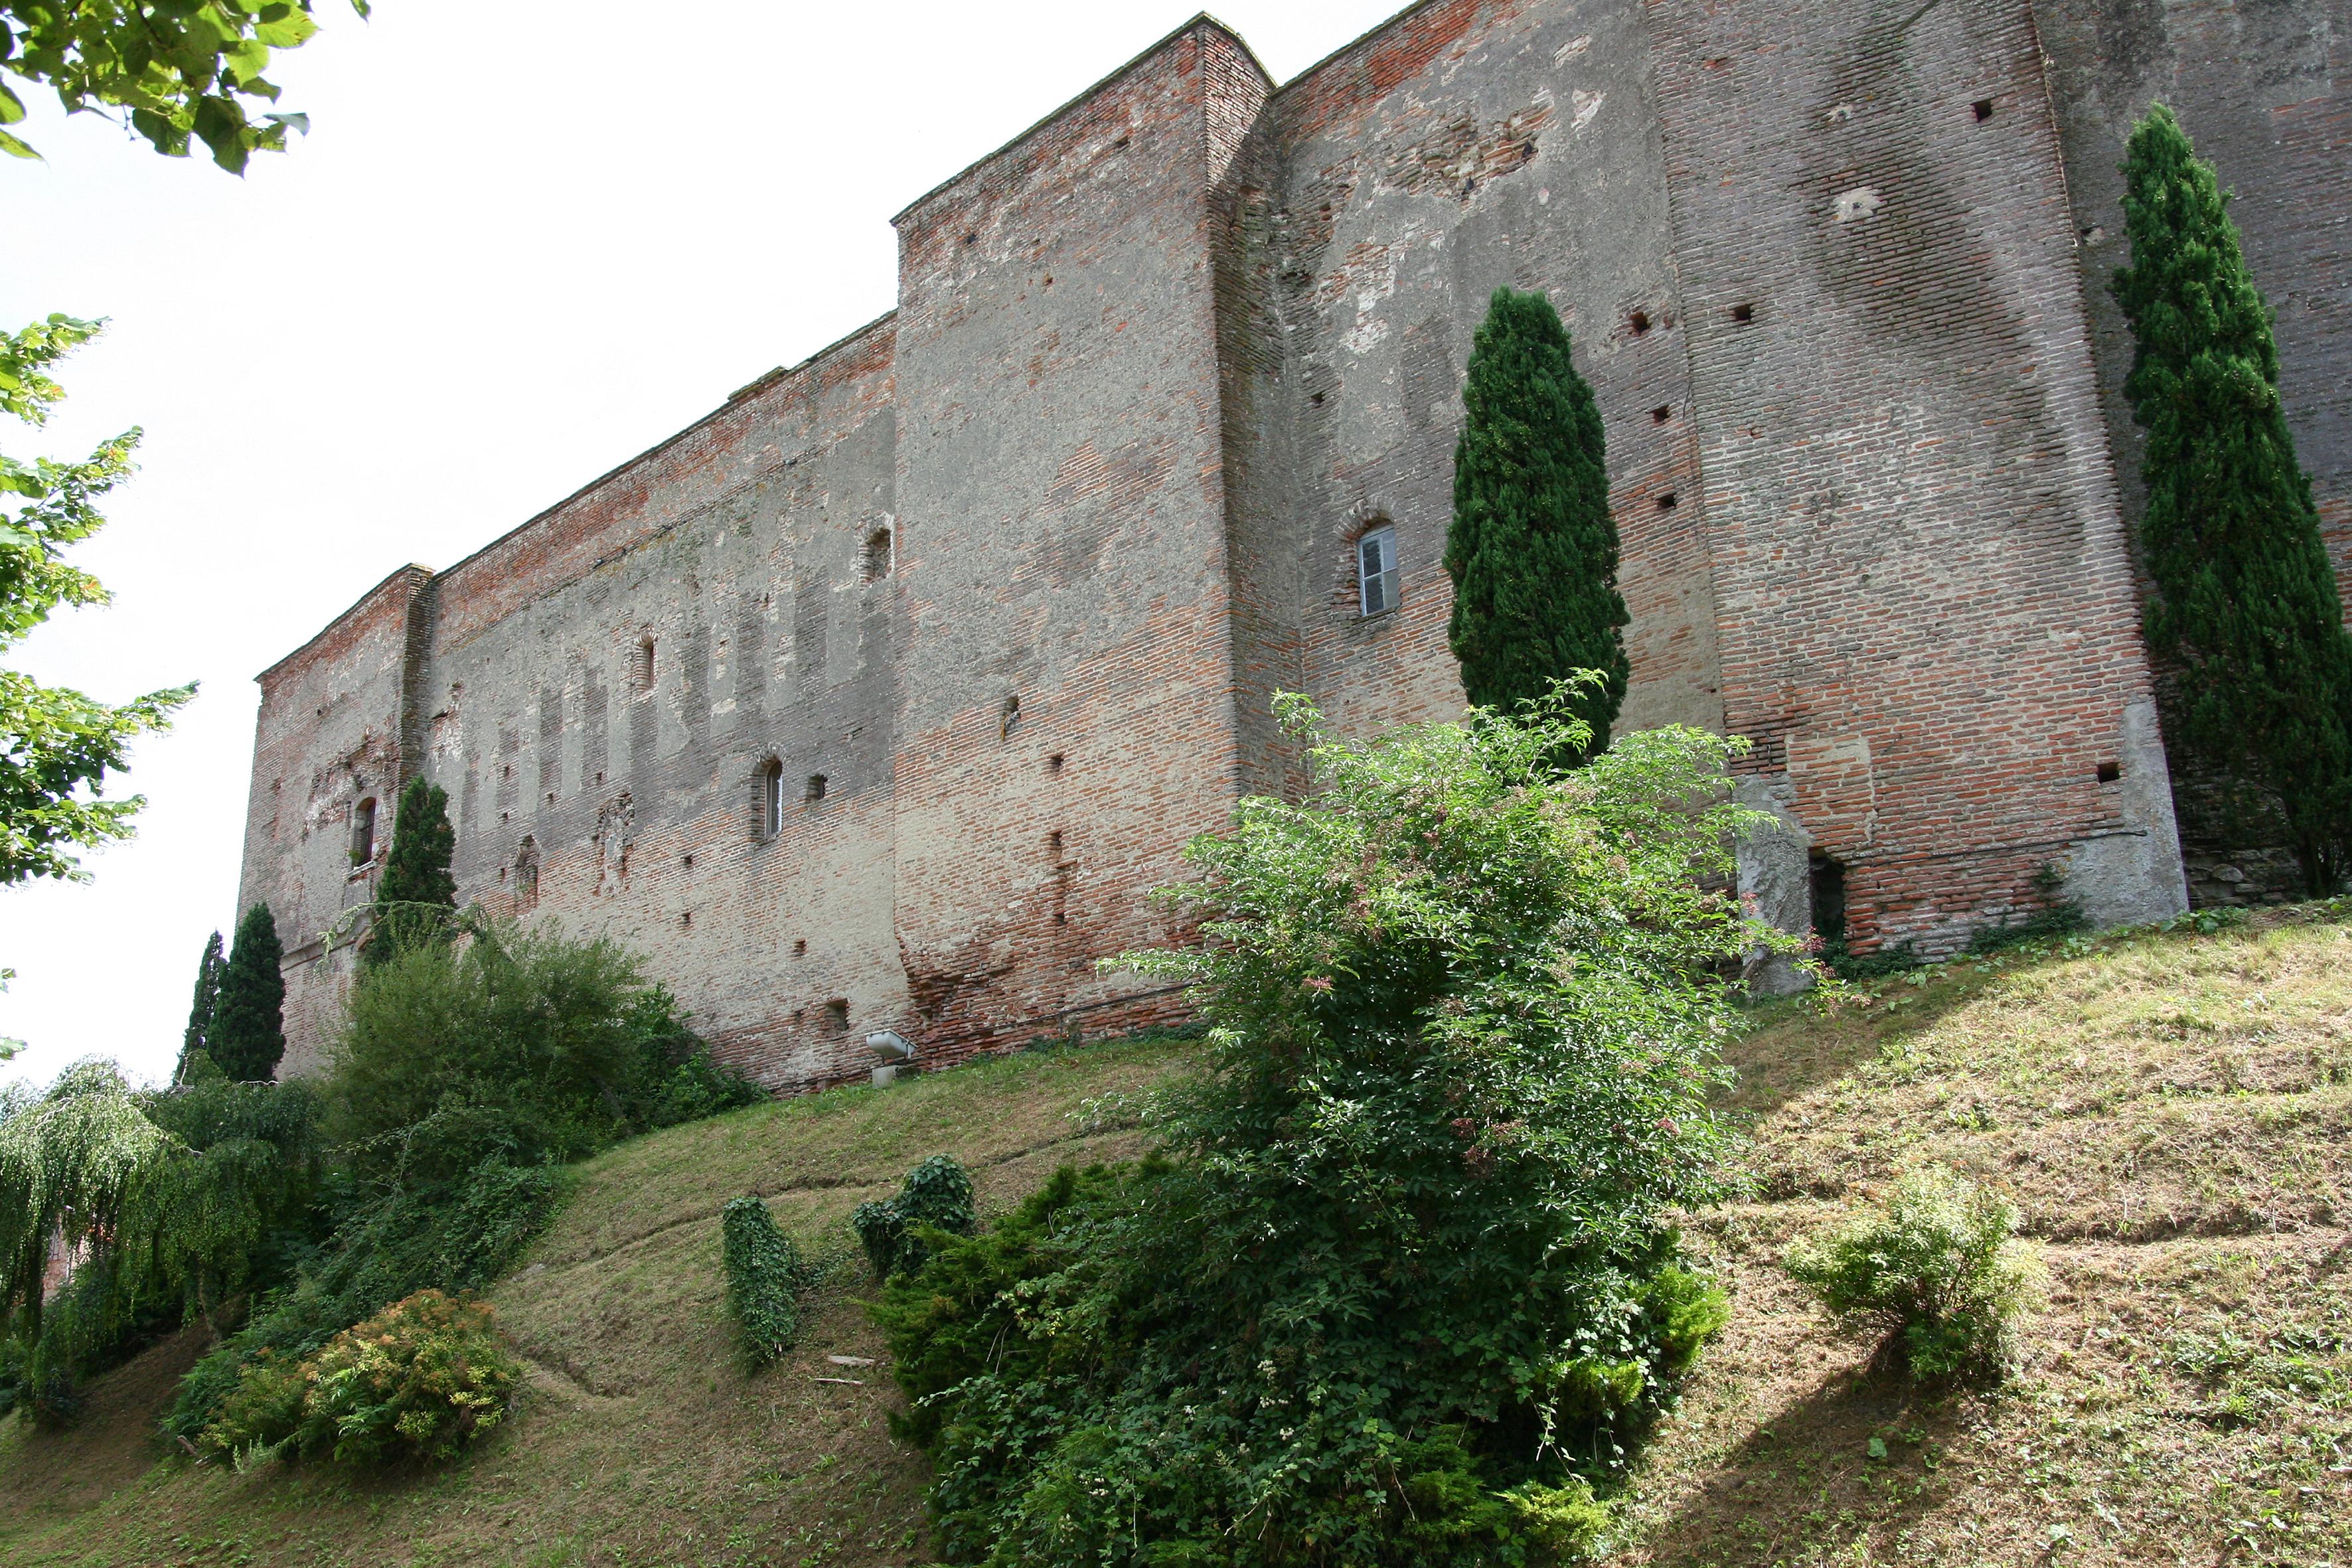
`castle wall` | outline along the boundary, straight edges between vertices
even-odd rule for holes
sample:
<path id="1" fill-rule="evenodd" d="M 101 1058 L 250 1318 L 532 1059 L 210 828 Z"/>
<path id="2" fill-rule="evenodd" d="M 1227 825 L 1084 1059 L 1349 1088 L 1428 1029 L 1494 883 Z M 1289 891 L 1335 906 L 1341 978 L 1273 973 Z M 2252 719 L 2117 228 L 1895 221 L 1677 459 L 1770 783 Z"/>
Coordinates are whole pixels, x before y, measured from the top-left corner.
<path id="1" fill-rule="evenodd" d="M 285 1023 L 289 1049 L 281 1071 L 314 1071 L 340 1016 L 350 973 L 348 948 L 331 954 L 326 934 L 371 900 L 400 784 L 403 698 L 415 601 L 429 589 L 430 571 L 411 565 L 392 574 L 307 645 L 264 671 L 237 908 L 240 913 L 260 901 L 270 906 L 287 955 Z M 362 801 L 377 803 L 376 858 L 354 862 L 354 812 Z"/>
<path id="2" fill-rule="evenodd" d="M 1925 954 L 1950 950 L 1975 926 L 2033 913 L 2037 867 L 2065 867 L 2068 890 L 2100 924 L 2165 916 L 2183 906 L 2169 794 L 2085 328 L 2064 179 L 2031 17 L 2001 0 L 1809 0 L 1765 8 L 1651 0 L 1649 14 L 1684 319 L 1694 369 L 1728 728 L 1755 741 L 1751 774 L 1847 872 L 1847 912 L 1857 944 L 1910 941 Z"/>
<path id="3" fill-rule="evenodd" d="M 1133 978 L 1097 973 L 1093 960 L 1170 936 L 1169 919 L 1139 896 L 1174 873 L 1183 839 L 1224 823 L 1236 786 L 1237 761 L 1211 236 L 1213 168 L 1209 105 L 1264 94 L 1264 79 L 1223 28 L 1193 24 L 1054 118 L 901 214 L 898 373 L 904 666 L 897 738 L 898 928 L 927 1055 L 944 1057 L 1019 1040 L 1063 1017 L 1092 1030 L 1151 1016 Z"/>
<path id="4" fill-rule="evenodd" d="M 1200 18 L 901 213 L 899 310 L 810 361 L 748 386 L 716 413 L 442 574 L 404 570 L 264 677 L 244 896 L 269 898 L 292 946 L 373 894 L 347 855 L 352 803 L 395 788 L 420 769 L 451 795 L 460 898 L 627 944 L 727 1054 L 783 1089 L 858 1074 L 868 1029 L 900 1028 L 928 1061 L 1177 1016 L 1181 999 L 1097 961 L 1188 934 L 1144 889 L 1179 877 L 1184 840 L 1223 825 L 1237 793 L 1297 789 L 1297 757 L 1266 714 L 1276 689 L 1305 689 L 1349 732 L 1459 711 L 1443 552 L 1464 365 L 1496 286 L 1547 290 L 1605 419 L 1633 674 L 1621 730 L 1685 721 L 1749 738 L 1742 792 L 1789 826 L 1746 874 L 1763 912 L 1804 923 L 1808 848 L 1844 862 L 1852 936 L 1937 953 L 2039 907 L 2045 864 L 2103 924 L 2172 913 L 2184 892 L 2113 459 L 2112 324 L 2085 304 L 2077 220 L 2108 196 L 2069 185 L 2063 154 L 2114 142 L 2160 58 L 2130 44 L 2122 78 L 2089 70 L 2105 44 L 2059 38 L 2053 101 L 2026 0 L 1802 0 L 1765 9 L 1667 0 L 1427 0 L 1276 91 L 1234 37 Z M 2242 22 L 2228 71 L 2179 40 L 2221 24 L 2164 14 L 2176 79 L 2224 81 L 2302 173 L 2262 174 L 2311 213 L 2249 224 L 2249 254 L 2285 277 L 2281 343 L 2322 496 L 2341 489 L 2339 316 L 2341 121 L 2320 89 L 2312 0 Z M 288 960 L 297 1067 L 314 1061 L 347 984 L 348 954 L 298 949 Z M 1402 544 L 1402 607 L 1360 615 L 1351 546 L 1378 522 Z M 2048 0 L 2052 33 L 2140 26 Z M 764 805 L 769 766 L 785 781 L 780 817 Z"/>
<path id="5" fill-rule="evenodd" d="M 1284 453 L 1265 470 L 1253 504 L 1285 520 L 1292 534 L 1286 586 L 1301 647 L 1302 682 L 1343 728 L 1361 733 L 1397 721 L 1454 717 L 1465 700 L 1446 638 L 1452 584 L 1443 567 L 1465 363 L 1496 287 L 1547 290 L 1569 329 L 1575 364 L 1592 384 L 1606 429 L 1612 508 L 1619 526 L 1632 679 L 1620 729 L 1682 722 L 1721 728 L 1715 628 L 1686 353 L 1675 289 L 1663 159 L 1642 6 L 1633 0 L 1450 0 L 1420 7 L 1284 86 L 1271 115 L 1283 168 L 1263 250 L 1286 354 L 1261 394 L 1261 439 Z M 1371 618 L 1359 614 L 1354 541 L 1381 522 L 1395 527 L 1403 582 L 1401 608 Z"/>
<path id="6" fill-rule="evenodd" d="M 2274 311 L 2282 401 L 2315 496 L 2347 606 L 2352 609 L 2352 237 L 2344 215 L 2352 208 L 2352 0 L 2165 5 L 2154 0 L 2037 0 L 2034 5 L 2061 131 L 2100 389 L 2118 467 L 2126 519 L 2136 527 L 2145 504 L 2139 471 L 2145 440 L 2121 392 L 2133 358 L 2133 336 L 2108 288 L 2115 271 L 2130 261 L 2121 207 L 2124 146 L 2133 127 L 2153 101 L 2166 101 L 2233 197 L 2231 208 L 2252 276 Z M 2290 852 L 2259 847 L 2260 827 L 2232 821 L 2212 777 L 2175 759 L 2175 782 L 2192 892 L 2200 904 L 2301 896 L 2301 875 Z"/>

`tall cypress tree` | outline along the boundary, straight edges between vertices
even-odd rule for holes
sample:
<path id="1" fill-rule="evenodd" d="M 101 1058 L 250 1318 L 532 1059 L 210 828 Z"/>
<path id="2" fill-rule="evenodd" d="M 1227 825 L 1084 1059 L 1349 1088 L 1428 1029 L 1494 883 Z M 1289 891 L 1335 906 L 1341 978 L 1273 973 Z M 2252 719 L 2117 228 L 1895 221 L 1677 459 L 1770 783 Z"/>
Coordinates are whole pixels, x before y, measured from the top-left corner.
<path id="1" fill-rule="evenodd" d="M 362 963 L 372 968 L 409 947 L 446 939 L 455 912 L 455 884 L 449 869 L 454 851 L 454 831 L 448 818 L 446 790 L 419 777 L 411 780 L 402 793 L 384 871 L 378 888 L 372 940 L 362 951 Z"/>
<path id="2" fill-rule="evenodd" d="M 1466 417 L 1455 458 L 1454 513 L 1444 562 L 1455 587 L 1449 637 L 1471 702 L 1510 710 L 1578 670 L 1598 670 L 1603 680 L 1579 692 L 1574 709 L 1594 730 L 1592 751 L 1603 749 L 1626 689 L 1629 668 L 1620 633 L 1629 617 L 1615 584 L 1620 543 L 1609 508 L 1602 426 L 1591 388 L 1571 364 L 1569 335 L 1545 294 L 1497 289 L 1475 339 L 1465 394 Z"/>
<path id="3" fill-rule="evenodd" d="M 206 1051 L 207 1038 L 216 1008 L 224 964 L 222 935 L 217 930 L 211 933 L 202 954 L 189 1019 L 184 1036 L 184 1047 L 174 1077 L 174 1083 L 186 1082 L 194 1058 Z"/>
<path id="4" fill-rule="evenodd" d="M 272 1079 L 285 1049 L 282 1019 L 284 984 L 281 970 L 283 952 L 273 917 L 266 903 L 256 903 L 240 921 L 225 966 L 206 1039 L 206 1052 L 231 1080 L 247 1082 Z"/>
<path id="5" fill-rule="evenodd" d="M 2168 108 L 2155 105 L 2128 140 L 2125 210 L 2134 264 L 2116 276 L 2115 292 L 2137 335 L 2137 353 L 2125 390 L 2147 437 L 2143 469 L 2149 499 L 2141 538 L 2157 594 L 2145 619 L 2151 646 L 2178 671 L 2177 737 L 2189 752 L 2266 799 L 2283 817 L 2311 893 L 2330 892 L 2346 872 L 2352 846 L 2352 647 L 2308 481 L 2300 469 L 2281 404 L 2271 315 L 2249 274 L 2212 166 L 2200 161 Z"/>

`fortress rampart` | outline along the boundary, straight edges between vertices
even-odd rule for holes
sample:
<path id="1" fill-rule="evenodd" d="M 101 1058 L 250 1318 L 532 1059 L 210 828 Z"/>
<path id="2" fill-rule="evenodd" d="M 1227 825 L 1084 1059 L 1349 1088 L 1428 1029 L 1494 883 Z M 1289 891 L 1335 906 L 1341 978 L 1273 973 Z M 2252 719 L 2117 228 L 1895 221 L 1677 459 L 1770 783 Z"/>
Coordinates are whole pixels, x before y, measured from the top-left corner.
<path id="1" fill-rule="evenodd" d="M 1458 711 L 1443 553 L 1464 360 L 1494 287 L 1544 288 L 1561 310 L 1606 421 L 1633 675 L 1622 727 L 1688 722 L 1750 737 L 1741 789 L 1789 825 L 1745 869 L 1760 908 L 1801 927 L 1811 861 L 1841 868 L 1852 939 L 1940 953 L 2036 907 L 2042 865 L 2103 924 L 2168 915 L 2188 897 L 2128 542 L 2133 433 L 2117 389 L 2130 353 L 2103 285 L 2119 257 L 2116 163 L 2129 122 L 2161 95 L 2238 187 L 2250 260 L 2276 306 L 2286 397 L 2343 571 L 2352 564 L 2352 17 L 2344 0 L 2166 9 L 2151 1 L 1430 0 L 1277 89 L 1232 32 L 1201 17 L 901 213 L 898 308 L 446 570 L 400 570 L 265 674 L 241 899 L 269 901 L 286 935 L 294 1065 L 316 1058 L 349 983 L 350 952 L 310 939 L 371 898 L 394 796 L 418 773 L 449 790 L 461 896 L 628 943 L 726 1054 L 785 1089 L 861 1073 L 866 1030 L 895 1026 L 932 1063 L 1073 1029 L 1094 1033 L 1176 1016 L 1181 1003 L 1095 960 L 1180 935 L 1141 896 L 1241 794 L 1297 787 L 1267 700 L 1300 689 L 1350 731 Z M 1377 528 L 1394 541 L 1396 605 L 1367 616 L 1356 546 Z"/>

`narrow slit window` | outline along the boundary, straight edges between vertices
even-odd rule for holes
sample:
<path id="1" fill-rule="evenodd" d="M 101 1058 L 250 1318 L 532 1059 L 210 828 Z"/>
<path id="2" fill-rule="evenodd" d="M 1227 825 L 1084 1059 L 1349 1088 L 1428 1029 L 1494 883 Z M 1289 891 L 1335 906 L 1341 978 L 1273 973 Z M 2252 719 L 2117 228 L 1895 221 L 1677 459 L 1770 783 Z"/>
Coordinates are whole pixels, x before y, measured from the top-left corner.
<path id="1" fill-rule="evenodd" d="M 1364 533 L 1356 543 L 1360 615 L 1369 617 L 1394 608 L 1399 601 L 1397 559 L 1393 527 L 1383 526 Z"/>
<path id="2" fill-rule="evenodd" d="M 893 570 L 893 535 L 888 528 L 878 528 L 869 534 L 865 542 L 861 559 L 861 575 L 864 582 L 870 584 L 890 577 Z"/>
<path id="3" fill-rule="evenodd" d="M 634 681 L 636 689 L 641 693 L 650 692 L 654 689 L 656 663 L 656 643 L 650 635 L 641 639 L 635 656 Z"/>
<path id="4" fill-rule="evenodd" d="M 375 825 L 377 804 L 373 796 L 359 801 L 353 809 L 351 853 L 353 865 L 364 866 L 374 858 Z"/>
<path id="5" fill-rule="evenodd" d="M 780 761 L 772 759 L 762 766 L 761 777 L 761 827 L 763 835 L 772 836 L 781 831 L 784 818 L 785 799 L 783 770 Z"/>

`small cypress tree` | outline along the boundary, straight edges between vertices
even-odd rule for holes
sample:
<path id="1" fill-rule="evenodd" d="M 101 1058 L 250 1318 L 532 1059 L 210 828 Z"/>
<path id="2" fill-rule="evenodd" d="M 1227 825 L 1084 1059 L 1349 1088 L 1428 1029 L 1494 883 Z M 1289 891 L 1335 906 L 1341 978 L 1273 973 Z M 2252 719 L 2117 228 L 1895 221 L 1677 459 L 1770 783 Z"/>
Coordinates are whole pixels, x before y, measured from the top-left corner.
<path id="1" fill-rule="evenodd" d="M 2136 358 L 2124 389 L 2148 437 L 2142 466 L 2148 496 L 2141 539 L 2157 594 L 2146 615 L 2150 646 L 2178 671 L 2177 742 L 2268 802 L 2283 818 L 2312 894 L 2330 892 L 2345 874 L 2352 844 L 2352 646 L 2307 479 L 2300 469 L 2280 401 L 2271 315 L 2248 271 L 2212 166 L 2199 160 L 2169 110 L 2157 104 L 2136 129 L 2126 147 L 2125 210 L 2134 264 L 2116 275 L 2116 295 L 2137 335 Z"/>
<path id="2" fill-rule="evenodd" d="M 284 952 L 268 904 L 257 902 L 239 921 L 221 980 L 206 1040 L 206 1052 L 231 1080 L 247 1082 L 272 1079 L 285 1049 L 282 1019 L 284 983 L 280 966 Z"/>
<path id="3" fill-rule="evenodd" d="M 184 1047 L 173 1082 L 187 1081 L 193 1060 L 206 1049 L 207 1037 L 216 1007 L 224 965 L 222 935 L 215 930 L 209 937 L 202 955 L 189 1019 L 184 1034 Z"/>
<path id="4" fill-rule="evenodd" d="M 1497 289 L 1475 339 L 1465 392 L 1466 418 L 1456 450 L 1454 512 L 1444 562 L 1455 587 L 1449 637 L 1470 701 L 1510 712 L 1580 670 L 1599 671 L 1602 679 L 1580 690 L 1572 710 L 1593 728 L 1590 752 L 1603 750 L 1626 689 L 1629 667 L 1619 631 L 1630 618 L 1615 584 L 1620 542 L 1609 508 L 1602 426 L 1591 388 L 1572 366 L 1569 336 L 1545 294 Z"/>
<path id="5" fill-rule="evenodd" d="M 406 948 L 446 939 L 454 921 L 456 887 L 449 869 L 454 851 L 454 831 L 448 818 L 446 791 L 418 777 L 411 780 L 401 794 L 393 838 L 377 894 L 372 939 L 362 951 L 362 963 L 373 968 Z"/>

